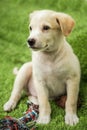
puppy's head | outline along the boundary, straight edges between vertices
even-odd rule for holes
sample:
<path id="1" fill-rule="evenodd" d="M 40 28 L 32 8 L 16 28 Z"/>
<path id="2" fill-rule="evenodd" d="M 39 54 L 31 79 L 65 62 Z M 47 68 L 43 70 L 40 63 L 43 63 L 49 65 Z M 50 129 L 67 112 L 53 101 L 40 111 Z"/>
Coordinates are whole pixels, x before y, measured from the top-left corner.
<path id="1" fill-rule="evenodd" d="M 68 36 L 70 32 L 71 32 L 74 25 L 74 21 L 69 15 L 62 13 L 58 13 L 54 11 L 47 10 L 43 10 L 41 11 L 36 11 L 30 14 L 30 23 L 29 27 L 30 31 L 30 36 L 28 38 L 28 43 L 29 47 L 33 49 L 34 50 L 48 51 L 52 51 L 56 49 L 59 45 L 57 44 L 60 44 L 62 39 L 63 39 L 64 36 Z"/>

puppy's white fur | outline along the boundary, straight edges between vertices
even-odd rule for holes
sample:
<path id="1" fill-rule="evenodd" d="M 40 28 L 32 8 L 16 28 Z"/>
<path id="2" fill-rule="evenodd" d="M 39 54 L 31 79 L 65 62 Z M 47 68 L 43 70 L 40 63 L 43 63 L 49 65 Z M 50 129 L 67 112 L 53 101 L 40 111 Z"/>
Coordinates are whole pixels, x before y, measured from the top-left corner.
<path id="1" fill-rule="evenodd" d="M 80 77 L 80 67 L 79 62 L 71 47 L 67 42 L 64 36 L 68 36 L 70 32 L 71 32 L 74 25 L 74 21 L 69 15 L 62 13 L 58 13 L 54 11 L 44 10 L 42 11 L 37 11 L 33 12 L 30 16 L 30 27 L 31 29 L 29 39 L 32 38 L 36 41 L 34 46 L 32 49 L 32 62 L 27 63 L 22 66 L 18 73 L 15 81 L 13 90 L 10 98 L 8 102 L 4 105 L 4 109 L 5 111 L 9 111 L 15 108 L 17 103 L 21 97 L 21 93 L 24 87 L 27 87 L 27 91 L 30 98 L 34 103 L 39 104 L 39 117 L 37 121 L 39 123 L 49 123 L 50 119 L 51 110 L 49 102 L 49 98 L 54 98 L 65 93 L 67 93 L 67 98 L 65 112 L 66 110 L 65 120 L 66 124 L 72 125 L 77 124 L 79 120 L 76 114 L 77 108 L 77 102 L 79 89 Z M 49 29 L 44 29 L 44 26 L 48 28 Z"/>

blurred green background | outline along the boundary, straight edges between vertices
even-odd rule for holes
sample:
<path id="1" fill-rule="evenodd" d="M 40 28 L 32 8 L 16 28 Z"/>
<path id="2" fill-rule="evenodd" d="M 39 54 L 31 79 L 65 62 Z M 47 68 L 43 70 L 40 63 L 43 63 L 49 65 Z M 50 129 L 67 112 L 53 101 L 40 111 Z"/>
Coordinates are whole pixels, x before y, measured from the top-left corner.
<path id="1" fill-rule="evenodd" d="M 68 41 L 71 45 L 74 50 L 80 61 L 82 74 L 81 77 L 80 91 L 80 95 L 82 106 L 78 110 L 78 116 L 80 117 L 80 121 L 79 124 L 73 127 L 68 126 L 64 124 L 64 114 L 66 113 L 53 102 L 51 102 L 52 110 L 52 115 L 51 122 L 47 125 L 38 125 L 37 130 L 42 130 L 40 129 L 46 130 L 50 129 L 51 130 L 58 130 L 56 129 L 63 130 L 87 130 L 87 0 L 42 0 L 44 1 L 38 0 L 0 0 L 0 119 L 4 116 L 9 115 L 18 118 L 22 116 L 22 114 L 26 109 L 26 104 L 27 98 L 24 94 L 20 102 L 15 110 L 10 113 L 9 114 L 3 111 L 3 106 L 4 104 L 8 99 L 10 95 L 15 77 L 12 73 L 13 69 L 15 66 L 19 67 L 23 66 L 21 65 L 26 62 L 31 60 L 31 53 L 26 44 L 27 38 L 29 34 L 28 26 L 29 22 L 29 13 L 30 13 L 35 10 L 49 9 L 53 10 L 70 14 L 75 20 L 76 21 L 76 25 L 73 31 L 67 39 Z"/>

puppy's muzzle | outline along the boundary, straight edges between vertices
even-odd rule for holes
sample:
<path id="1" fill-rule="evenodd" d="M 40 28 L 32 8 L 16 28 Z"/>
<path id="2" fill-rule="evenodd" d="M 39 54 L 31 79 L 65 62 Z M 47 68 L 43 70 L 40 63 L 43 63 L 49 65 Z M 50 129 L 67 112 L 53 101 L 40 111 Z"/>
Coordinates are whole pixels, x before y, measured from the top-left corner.
<path id="1" fill-rule="evenodd" d="M 27 39 L 29 40 L 27 41 L 30 47 L 34 47 L 34 46 L 36 42 L 36 40 L 32 38 L 29 38 L 31 39 Z"/>

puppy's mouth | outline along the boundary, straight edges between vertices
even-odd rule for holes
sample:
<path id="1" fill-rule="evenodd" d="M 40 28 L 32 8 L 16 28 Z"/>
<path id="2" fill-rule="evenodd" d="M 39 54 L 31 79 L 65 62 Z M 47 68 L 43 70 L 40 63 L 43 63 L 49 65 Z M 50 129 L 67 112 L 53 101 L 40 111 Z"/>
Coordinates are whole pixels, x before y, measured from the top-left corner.
<path id="1" fill-rule="evenodd" d="M 30 46 L 28 47 L 35 51 L 43 51 L 47 49 L 48 49 L 48 45 L 47 44 L 43 47 L 32 47 L 34 46 L 30 47 Z"/>

